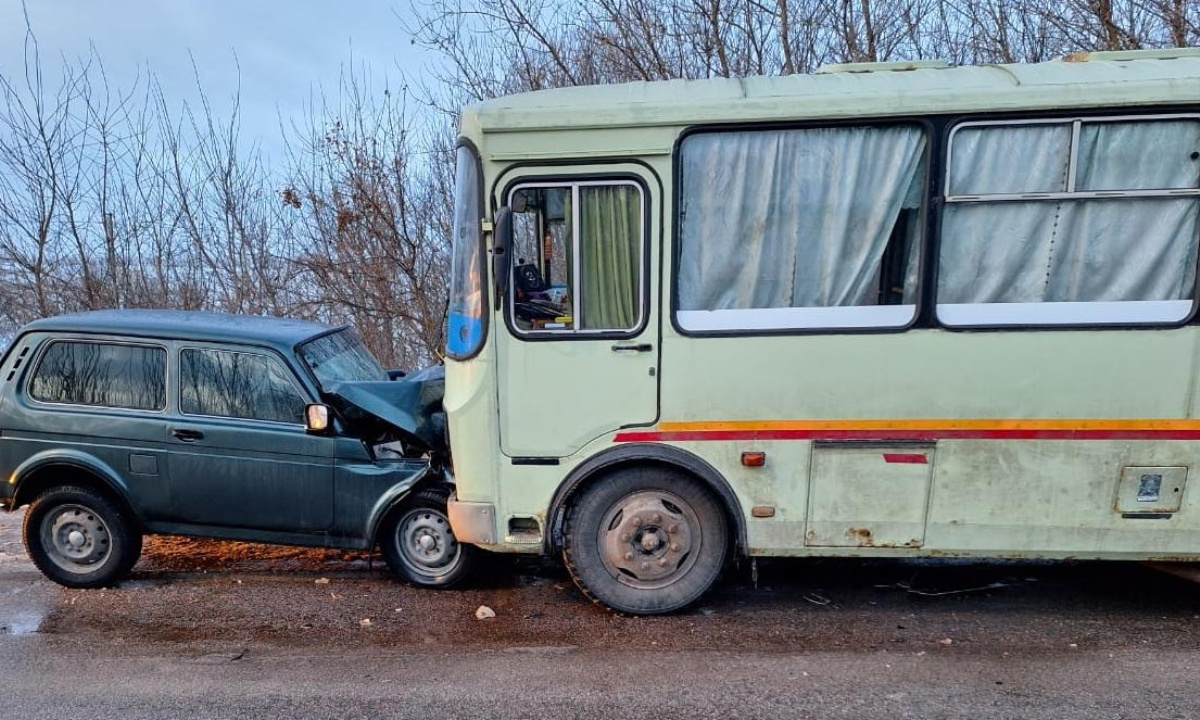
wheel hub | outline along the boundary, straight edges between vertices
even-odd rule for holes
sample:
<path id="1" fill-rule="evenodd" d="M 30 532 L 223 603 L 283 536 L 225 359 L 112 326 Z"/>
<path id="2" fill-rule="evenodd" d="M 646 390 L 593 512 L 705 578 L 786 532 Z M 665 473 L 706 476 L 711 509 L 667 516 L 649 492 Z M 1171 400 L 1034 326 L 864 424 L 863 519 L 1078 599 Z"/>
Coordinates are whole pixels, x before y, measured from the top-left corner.
<path id="1" fill-rule="evenodd" d="M 52 560 L 63 568 L 74 572 L 85 566 L 93 566 L 106 560 L 110 552 L 110 538 L 108 528 L 96 513 L 87 507 L 76 505 L 65 505 L 48 514 L 43 521 L 42 530 L 46 548 Z"/>
<path id="2" fill-rule="evenodd" d="M 601 524 L 601 543 L 603 560 L 619 581 L 636 587 L 653 588 L 669 584 L 685 573 L 695 559 L 693 549 L 699 545 L 699 524 L 692 509 L 681 499 L 671 493 L 656 490 L 636 492 L 617 503 L 609 510 Z"/>
<path id="3" fill-rule="evenodd" d="M 447 520 L 442 514 L 425 509 L 412 511 L 404 517 L 397 527 L 397 539 L 403 560 L 409 567 L 423 575 L 433 576 L 441 574 L 456 558 L 460 549 Z"/>
<path id="4" fill-rule="evenodd" d="M 643 532 L 640 543 L 642 549 L 645 553 L 652 554 L 660 548 L 662 543 L 659 534 L 655 531 Z"/>

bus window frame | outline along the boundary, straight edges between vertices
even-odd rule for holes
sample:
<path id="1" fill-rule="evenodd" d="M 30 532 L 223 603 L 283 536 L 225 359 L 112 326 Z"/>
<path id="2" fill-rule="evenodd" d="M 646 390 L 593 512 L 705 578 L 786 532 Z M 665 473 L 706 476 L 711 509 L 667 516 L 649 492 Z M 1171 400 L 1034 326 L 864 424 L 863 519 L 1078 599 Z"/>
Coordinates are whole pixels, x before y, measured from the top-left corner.
<path id="1" fill-rule="evenodd" d="M 652 200 L 647 179 L 636 173 L 624 171 L 612 172 L 597 172 L 537 174 L 520 174 L 521 170 L 578 165 L 594 168 L 599 163 L 585 160 L 577 162 L 568 161 L 556 163 L 521 163 L 506 167 L 502 176 L 517 171 L 516 176 L 506 181 L 501 189 L 497 180 L 494 189 L 499 189 L 500 206 L 508 206 L 515 191 L 524 187 L 561 187 L 565 185 L 596 186 L 627 184 L 638 187 L 642 204 L 642 249 L 639 273 L 639 313 L 637 325 L 628 330 L 522 330 L 515 325 L 512 312 L 515 289 L 511 280 L 503 302 L 498 309 L 510 336 L 524 342 L 610 340 L 632 339 L 641 336 L 648 327 L 651 314 L 651 290 Z M 642 166 L 646 172 L 657 180 L 657 176 L 649 166 L 634 158 L 622 158 L 615 163 Z"/>
<path id="2" fill-rule="evenodd" d="M 940 231 L 940 201 L 936 189 L 941 181 L 941 127 L 937 121 L 943 116 L 915 117 L 892 117 L 793 122 L 760 122 L 696 125 L 685 128 L 676 139 L 671 152 L 672 176 L 671 258 L 669 315 L 671 326 L 677 334 L 687 337 L 749 337 L 833 335 L 896 334 L 924 326 L 929 302 L 926 291 L 930 248 L 935 248 L 933 233 Z M 686 329 L 679 323 L 679 274 L 682 245 L 680 238 L 680 209 L 682 197 L 682 170 L 681 155 L 683 142 L 692 135 L 718 133 L 839 128 L 893 127 L 905 125 L 920 127 L 925 133 L 926 144 L 924 154 L 926 176 L 921 200 L 922 226 L 918 235 L 918 245 L 921 253 L 914 295 L 915 305 L 912 318 L 904 325 L 855 327 L 739 328 L 703 330 Z"/>
<path id="3" fill-rule="evenodd" d="M 937 216 L 930 225 L 934 233 L 927 239 L 929 246 L 924 262 L 928 282 L 922 289 L 923 313 L 928 312 L 927 322 L 920 325 L 955 332 L 982 332 L 1175 329 L 1197 324 L 1200 319 L 1200 250 L 1195 259 L 1196 278 L 1190 299 L 1192 304 L 1189 313 L 1179 320 L 1111 323 L 1019 323 L 997 324 L 973 323 L 946 324 L 937 315 L 937 289 L 941 271 L 940 254 L 943 224 L 942 217 L 947 205 L 977 202 L 1034 202 L 1060 198 L 1066 200 L 1153 197 L 1200 198 L 1199 192 L 1169 194 L 1164 191 L 1097 191 L 949 196 L 950 168 L 954 135 L 963 127 L 1018 125 L 1073 125 L 1070 175 L 1073 183 L 1077 158 L 1078 124 L 1082 122 L 1170 120 L 1175 119 L 1200 119 L 1200 109 L 1193 106 L 1164 105 L 1139 108 L 1140 112 L 1122 108 L 1075 109 L 1068 113 L 1053 109 L 1030 112 L 980 113 L 936 116 L 940 139 L 936 174 L 938 181 L 929 210 Z M 983 198 L 979 200 L 964 200 L 960 198 Z"/>

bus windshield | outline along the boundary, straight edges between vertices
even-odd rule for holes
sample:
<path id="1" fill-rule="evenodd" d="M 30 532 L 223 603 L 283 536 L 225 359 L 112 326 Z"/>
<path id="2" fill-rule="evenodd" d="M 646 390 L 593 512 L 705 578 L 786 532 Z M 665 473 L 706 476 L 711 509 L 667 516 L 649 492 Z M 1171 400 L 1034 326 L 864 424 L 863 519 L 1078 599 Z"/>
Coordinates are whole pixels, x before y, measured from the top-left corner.
<path id="1" fill-rule="evenodd" d="M 483 216 L 483 209 L 479 161 L 468 146 L 460 145 L 457 151 L 454 216 L 446 349 L 449 356 L 455 359 L 467 359 L 481 348 L 484 338 L 482 244 L 480 221 Z"/>

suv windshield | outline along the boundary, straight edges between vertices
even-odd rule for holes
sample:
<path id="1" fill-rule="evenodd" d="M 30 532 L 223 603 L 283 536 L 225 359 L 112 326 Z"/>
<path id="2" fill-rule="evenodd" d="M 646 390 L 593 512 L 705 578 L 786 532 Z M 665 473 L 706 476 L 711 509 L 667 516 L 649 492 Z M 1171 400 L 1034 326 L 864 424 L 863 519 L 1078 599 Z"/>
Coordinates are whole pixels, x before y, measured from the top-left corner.
<path id="1" fill-rule="evenodd" d="M 385 381 L 389 379 L 387 374 L 353 329 L 347 328 L 309 341 L 299 347 L 299 356 L 317 378 L 324 391 L 330 383 L 349 381 Z"/>

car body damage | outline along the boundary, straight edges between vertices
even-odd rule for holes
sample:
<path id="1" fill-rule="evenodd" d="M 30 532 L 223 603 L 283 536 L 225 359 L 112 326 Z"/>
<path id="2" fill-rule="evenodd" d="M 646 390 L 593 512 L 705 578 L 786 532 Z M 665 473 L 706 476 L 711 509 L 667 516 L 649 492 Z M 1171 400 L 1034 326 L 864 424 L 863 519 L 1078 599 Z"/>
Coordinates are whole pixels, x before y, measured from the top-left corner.
<path id="1" fill-rule="evenodd" d="M 442 405 L 445 387 L 444 367 L 434 366 L 393 381 L 343 382 L 329 383 L 324 389 L 329 401 L 350 425 L 359 429 L 361 434 L 387 434 L 388 429 L 399 432 L 407 445 L 416 445 L 432 454 L 449 456 L 445 417 Z"/>

